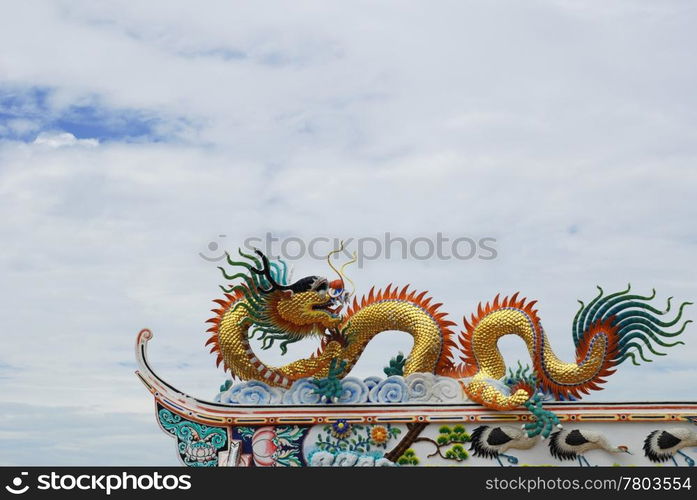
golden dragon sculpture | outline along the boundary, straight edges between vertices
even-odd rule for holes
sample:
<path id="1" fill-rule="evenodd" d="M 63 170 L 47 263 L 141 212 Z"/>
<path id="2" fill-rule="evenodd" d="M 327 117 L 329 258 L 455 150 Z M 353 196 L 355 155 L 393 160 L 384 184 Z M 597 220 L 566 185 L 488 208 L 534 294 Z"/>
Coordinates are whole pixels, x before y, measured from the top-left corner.
<path id="1" fill-rule="evenodd" d="M 221 267 L 225 279 L 236 282 L 227 288 L 221 287 L 225 293 L 209 322 L 211 352 L 217 353 L 217 363 L 240 379 L 262 381 L 272 386 L 287 387 L 300 378 L 343 377 L 350 371 L 369 342 L 382 331 L 405 331 L 413 337 L 413 349 L 403 361 L 402 373 L 427 372 L 459 378 L 469 399 L 491 408 L 505 410 L 524 405 L 539 404 L 540 392 L 562 399 L 575 399 L 599 387 L 618 365 L 627 360 L 638 365 L 638 358 L 649 362 L 644 349 L 661 356 L 656 345 L 667 347 L 683 343 L 666 340 L 681 334 L 689 321 L 682 321 L 683 309 L 689 302 L 682 303 L 671 319 L 665 319 L 671 309 L 670 298 L 664 311 L 649 304 L 656 294 L 645 296 L 630 294 L 630 288 L 606 296 L 602 290 L 588 305 L 582 302 L 573 322 L 573 340 L 576 346 L 576 362 L 563 362 L 555 354 L 543 329 L 532 301 L 513 295 L 479 306 L 475 314 L 464 321 L 464 330 L 456 334 L 440 303 L 434 303 L 427 293 L 389 285 L 380 291 L 373 289 L 359 301 L 345 290 L 343 267 L 339 279 L 330 282 L 326 277 L 308 276 L 289 284 L 286 263 L 271 261 L 257 249 L 255 255 L 240 253 L 243 259 L 236 261 L 227 255 L 227 263 L 240 271 L 231 275 Z M 276 367 L 263 364 L 252 349 L 250 339 L 258 336 L 264 350 L 279 342 L 282 353 L 286 353 L 288 344 L 312 336 L 321 337 L 321 347 L 313 356 Z M 504 335 L 517 335 L 525 342 L 532 362 L 530 376 L 508 372 L 496 342 Z M 677 325 L 675 332 L 666 330 Z"/>

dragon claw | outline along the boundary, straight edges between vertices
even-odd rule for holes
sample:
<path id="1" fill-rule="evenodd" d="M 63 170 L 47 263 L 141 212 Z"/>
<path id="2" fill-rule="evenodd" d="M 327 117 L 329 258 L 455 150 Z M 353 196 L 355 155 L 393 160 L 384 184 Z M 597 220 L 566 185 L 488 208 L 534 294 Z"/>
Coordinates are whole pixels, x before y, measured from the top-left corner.
<path id="1" fill-rule="evenodd" d="M 329 342 L 338 342 L 342 347 L 346 347 L 348 344 L 348 340 L 346 335 L 337 328 L 329 329 L 327 335 Z"/>
<path id="2" fill-rule="evenodd" d="M 347 363 L 345 360 L 337 360 L 336 358 L 331 360 L 328 376 L 324 378 L 315 378 L 313 382 L 315 386 L 313 393 L 320 395 L 320 401 L 323 403 L 338 403 L 343 392 L 340 377 L 346 367 Z"/>
<path id="3" fill-rule="evenodd" d="M 400 352 L 398 355 L 391 359 L 388 366 L 383 369 L 384 373 L 388 376 L 396 375 L 403 376 L 404 374 L 404 366 L 406 362 L 407 358 Z"/>
<path id="4" fill-rule="evenodd" d="M 543 408 L 541 398 L 538 394 L 524 403 L 524 405 L 535 417 L 534 421 L 522 426 L 527 432 L 528 437 L 532 437 L 540 435 L 543 440 L 550 436 L 554 426 L 561 429 L 561 425 L 557 416 L 552 412 Z"/>

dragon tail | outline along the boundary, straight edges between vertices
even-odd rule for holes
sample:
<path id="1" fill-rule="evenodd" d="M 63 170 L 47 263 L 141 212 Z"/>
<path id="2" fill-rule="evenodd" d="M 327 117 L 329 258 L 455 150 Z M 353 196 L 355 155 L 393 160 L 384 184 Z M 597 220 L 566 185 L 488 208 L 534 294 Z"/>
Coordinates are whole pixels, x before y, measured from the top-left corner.
<path id="1" fill-rule="evenodd" d="M 607 358 L 616 366 L 630 359 L 634 365 L 638 365 L 637 356 L 645 362 L 651 362 L 644 352 L 644 348 L 659 357 L 667 354 L 659 351 L 657 346 L 668 347 L 685 344 L 681 341 L 671 342 L 667 340 L 681 335 L 692 320 L 682 320 L 684 308 L 693 303 L 689 302 L 682 302 L 672 320 L 668 318 L 671 308 L 672 297 L 668 298 L 665 310 L 659 310 L 648 303 L 655 298 L 655 290 L 648 296 L 630 294 L 631 285 L 628 289 L 605 296 L 602 288 L 598 287 L 599 294 L 587 305 L 579 301 L 581 305 L 573 321 L 573 337 L 578 353 L 583 353 L 596 336 L 604 331 L 612 338 L 616 348 L 607 354 Z M 677 327 L 675 331 L 668 330 Z"/>
<path id="2" fill-rule="evenodd" d="M 547 372 L 542 370 L 541 386 L 550 392 L 558 399 L 574 399 L 593 390 L 601 390 L 600 384 L 605 382 L 604 378 L 615 372 L 617 366 L 628 360 L 637 366 L 640 364 L 636 357 L 645 362 L 652 361 L 644 349 L 657 356 L 666 356 L 658 347 L 671 347 L 685 344 L 680 340 L 672 342 L 667 340 L 682 334 L 691 320 L 683 320 L 683 310 L 690 302 L 681 303 L 676 314 L 670 317 L 672 296 L 668 298 L 665 310 L 658 309 L 649 303 L 655 298 L 655 290 L 648 296 L 630 294 L 631 284 L 625 290 L 606 295 L 600 286 L 598 295 L 587 305 L 580 301 L 580 307 L 573 321 L 573 338 L 576 349 L 576 364 L 581 367 L 592 354 L 593 348 L 598 341 L 605 340 L 606 346 L 601 367 L 586 380 L 576 385 L 560 385 L 552 378 L 545 376 Z M 678 329 L 670 331 L 674 326 Z"/>
<path id="3" fill-rule="evenodd" d="M 630 288 L 606 296 L 599 286 L 599 294 L 586 306 L 583 302 L 573 321 L 573 340 L 576 347 L 576 361 L 569 364 L 558 359 L 552 350 L 532 303 L 515 295 L 479 306 L 476 314 L 464 322 L 466 329 L 460 336 L 464 364 L 472 367 L 473 377 L 466 389 L 472 400 L 502 408 L 511 408 L 519 404 L 521 399 L 537 390 L 551 394 L 557 399 L 574 399 L 593 390 L 600 390 L 605 378 L 615 372 L 617 366 L 628 359 L 638 366 L 638 359 L 649 362 L 646 351 L 659 356 L 665 355 L 658 347 L 671 347 L 684 342 L 667 340 L 682 334 L 690 320 L 683 320 L 683 310 L 690 302 L 681 303 L 676 313 L 671 314 L 671 298 L 663 311 L 649 304 L 655 298 L 655 291 L 649 296 L 629 294 Z M 535 387 L 525 384 L 519 384 L 511 388 L 502 387 L 506 368 L 496 343 L 500 337 L 508 334 L 518 335 L 526 342 L 534 367 Z"/>

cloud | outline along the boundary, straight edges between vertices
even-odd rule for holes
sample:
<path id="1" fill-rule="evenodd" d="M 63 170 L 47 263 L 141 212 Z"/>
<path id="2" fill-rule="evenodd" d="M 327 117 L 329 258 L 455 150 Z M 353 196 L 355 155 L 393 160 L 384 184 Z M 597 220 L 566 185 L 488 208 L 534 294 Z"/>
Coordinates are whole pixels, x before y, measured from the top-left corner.
<path id="1" fill-rule="evenodd" d="M 58 148 L 66 146 L 74 146 L 78 145 L 82 146 L 95 147 L 99 145 L 99 141 L 93 138 L 87 139 L 77 139 L 73 134 L 65 132 L 53 132 L 55 133 L 41 132 L 32 143 L 38 145 L 53 148 Z"/>
<path id="2" fill-rule="evenodd" d="M 350 6 L 304 3 L 292 10 L 244 6 L 117 2 L 97 8 L 89 2 L 24 2 L 4 14 L 0 24 L 1 96 L 0 107 L 0 194 L 3 290 L 0 306 L 0 399 L 17 435 L 31 432 L 39 418 L 23 416 L 60 403 L 66 418 L 56 420 L 55 433 L 39 435 L 56 449 L 49 457 L 57 463 L 81 463 L 83 446 L 99 454 L 89 442 L 74 446 L 70 430 L 95 416 L 127 412 L 126 421 L 150 422 L 154 419 L 151 398 L 133 374 L 133 342 L 138 329 L 149 326 L 156 333 L 149 352 L 155 369 L 178 388 L 201 397 L 212 397 L 224 376 L 205 349 L 204 325 L 221 281 L 216 265 L 198 257 L 212 241 L 234 250 L 246 237 L 265 234 L 344 237 L 380 236 L 387 231 L 400 236 L 494 236 L 500 257 L 492 261 L 375 260 L 352 272 L 360 293 L 391 282 L 427 289 L 458 323 L 482 301 L 517 290 L 539 300 L 540 315 L 558 356 L 573 360 L 570 326 L 579 299 L 592 299 L 599 283 L 609 291 L 624 289 L 628 280 L 641 293 L 657 287 L 659 300 L 697 297 L 694 260 L 697 181 L 695 127 L 694 15 L 678 2 L 620 2 L 607 11 L 585 2 L 538 2 L 499 5 L 456 3 L 425 9 L 415 4 L 384 2 Z M 696 399 L 689 368 L 697 352 L 694 329 L 688 328 L 682 345 L 650 365 L 621 367 L 594 400 Z M 113 461 L 159 463 L 174 457 L 169 438 L 140 424 L 133 438 L 126 425 L 111 429 Z M 385 333 L 371 345 L 355 371 L 363 375 L 377 373 L 399 351 L 408 352 L 411 340 L 403 334 Z M 287 357 L 265 350 L 259 356 L 275 364 L 314 351 L 311 341 L 292 346 Z M 526 361 L 520 339 L 504 338 L 501 345 L 507 359 Z M 324 263 L 307 259 L 296 263 L 296 276 L 327 272 Z M 38 463 L 23 451 L 11 463 Z"/>

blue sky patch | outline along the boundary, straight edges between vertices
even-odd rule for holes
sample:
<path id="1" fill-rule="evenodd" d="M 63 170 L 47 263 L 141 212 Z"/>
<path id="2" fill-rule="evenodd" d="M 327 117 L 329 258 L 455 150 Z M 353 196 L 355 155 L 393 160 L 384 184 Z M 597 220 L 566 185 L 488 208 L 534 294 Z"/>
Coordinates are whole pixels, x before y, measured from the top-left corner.
<path id="1" fill-rule="evenodd" d="M 52 104 L 53 89 L 39 87 L 25 88 L 16 88 L 0 87 L 0 140 L 5 139 L 31 142 L 42 132 L 65 131 L 80 139 L 97 139 L 101 142 L 169 142 L 176 139 L 176 131 L 186 122 L 177 119 L 174 125 L 156 114 L 134 109 L 120 109 L 107 106 L 96 96 L 75 105 L 57 107 Z"/>

